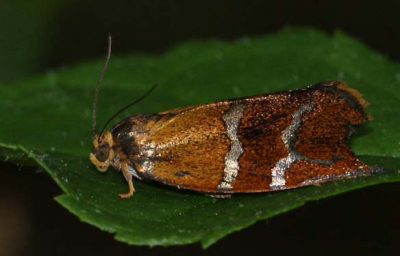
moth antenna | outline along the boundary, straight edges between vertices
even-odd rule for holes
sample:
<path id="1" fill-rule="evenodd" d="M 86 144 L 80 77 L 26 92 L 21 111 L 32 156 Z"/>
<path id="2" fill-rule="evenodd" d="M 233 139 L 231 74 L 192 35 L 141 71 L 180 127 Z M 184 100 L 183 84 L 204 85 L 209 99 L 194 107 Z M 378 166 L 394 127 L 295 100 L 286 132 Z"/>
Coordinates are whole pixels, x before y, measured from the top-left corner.
<path id="1" fill-rule="evenodd" d="M 99 90 L 100 85 L 104 74 L 109 62 L 111 54 L 112 40 L 111 34 L 109 34 L 108 37 L 108 50 L 106 59 L 105 63 L 104 63 L 99 77 L 97 83 L 96 87 L 95 92 L 93 103 L 93 128 L 92 126 L 93 137 L 96 133 L 96 128 L 97 122 L 96 124 L 97 108 L 97 102 Z"/>
<path id="2" fill-rule="evenodd" d="M 145 93 L 140 97 L 131 103 L 120 110 L 111 117 L 105 124 L 103 128 L 99 134 L 99 141 L 107 126 L 114 118 L 127 109 L 132 106 L 146 98 L 157 86 L 157 84 L 155 84 Z"/>

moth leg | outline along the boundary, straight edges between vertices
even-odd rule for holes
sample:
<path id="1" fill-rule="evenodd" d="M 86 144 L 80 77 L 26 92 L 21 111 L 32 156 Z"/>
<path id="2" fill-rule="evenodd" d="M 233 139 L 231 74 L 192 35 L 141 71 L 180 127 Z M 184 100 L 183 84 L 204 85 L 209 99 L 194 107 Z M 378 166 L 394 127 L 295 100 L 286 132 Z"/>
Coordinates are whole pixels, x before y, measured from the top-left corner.
<path id="1" fill-rule="evenodd" d="M 123 163 L 122 166 L 122 172 L 128 184 L 129 190 L 127 193 L 123 194 L 119 194 L 119 197 L 122 198 L 128 198 L 132 196 L 135 190 L 133 184 L 132 178 L 132 174 L 129 172 L 128 165 L 125 163 Z"/>
<path id="2" fill-rule="evenodd" d="M 207 196 L 214 198 L 220 198 L 222 199 L 231 198 L 232 195 L 230 194 L 214 194 L 208 193 L 210 194 L 204 194 Z"/>

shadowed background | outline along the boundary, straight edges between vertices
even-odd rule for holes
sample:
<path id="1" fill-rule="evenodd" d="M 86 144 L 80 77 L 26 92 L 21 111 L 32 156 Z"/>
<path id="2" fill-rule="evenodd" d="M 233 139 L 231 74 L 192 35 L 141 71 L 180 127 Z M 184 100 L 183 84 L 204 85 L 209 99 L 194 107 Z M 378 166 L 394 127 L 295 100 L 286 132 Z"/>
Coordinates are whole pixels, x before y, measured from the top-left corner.
<path id="1" fill-rule="evenodd" d="M 47 70 L 73 64 L 83 60 L 105 57 L 107 33 L 113 34 L 113 52 L 118 55 L 135 52 L 160 55 L 175 44 L 189 40 L 206 40 L 210 38 L 217 38 L 229 41 L 246 36 L 270 34 L 286 26 L 312 26 L 330 33 L 339 28 L 395 61 L 400 61 L 400 20 L 399 15 L 400 5 L 398 1 L 371 2 L 357 1 L 165 1 L 110 1 L 44 0 L 40 1 L 18 0 L 3 0 L 0 4 L 0 83 L 42 73 Z M 301 252 L 311 255 L 347 254 L 396 255 L 400 252 L 397 246 L 400 236 L 396 231 L 400 229 L 399 205 L 391 195 L 400 193 L 398 183 L 368 188 L 312 203 L 298 209 L 259 223 L 247 229 L 226 237 L 203 252 L 198 244 L 194 245 L 166 248 L 133 247 L 114 241 L 111 235 L 80 221 L 51 199 L 62 192 L 47 174 L 35 168 L 23 168 L 7 163 L 0 163 L 0 255 L 87 255 L 92 252 L 101 255 L 117 254 L 144 255 L 198 255 L 202 254 L 243 253 L 254 251 L 265 254 L 293 254 Z"/>

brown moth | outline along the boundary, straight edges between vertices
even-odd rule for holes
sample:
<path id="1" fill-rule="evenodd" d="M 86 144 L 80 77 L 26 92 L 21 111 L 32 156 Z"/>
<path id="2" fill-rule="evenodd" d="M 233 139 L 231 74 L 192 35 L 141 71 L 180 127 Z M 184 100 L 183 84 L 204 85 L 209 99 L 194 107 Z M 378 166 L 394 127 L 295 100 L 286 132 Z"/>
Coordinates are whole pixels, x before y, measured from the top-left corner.
<path id="1" fill-rule="evenodd" d="M 219 101 L 202 105 L 176 109 L 154 114 L 145 114 L 129 117 L 114 125 L 110 131 L 102 130 L 98 135 L 95 131 L 96 104 L 99 85 L 110 56 L 111 40 L 108 57 L 96 88 L 93 116 L 94 121 L 93 130 L 94 134 L 93 147 L 90 159 L 100 172 L 105 172 L 111 165 L 114 169 L 121 170 L 129 186 L 128 192 L 119 196 L 123 198 L 132 196 L 134 192 L 132 178 L 155 181 L 169 186 L 220 195 L 275 191 L 310 185 L 316 185 L 333 180 L 368 175 L 377 170 L 366 165 L 359 160 L 348 146 L 349 137 L 353 126 L 372 118 L 364 111 L 368 103 L 364 100 L 359 92 L 340 81 L 331 81 L 318 83 L 305 88 L 236 99 Z M 143 98 L 155 87 L 138 100 L 124 108 L 112 117 L 105 126 L 118 114 Z"/>

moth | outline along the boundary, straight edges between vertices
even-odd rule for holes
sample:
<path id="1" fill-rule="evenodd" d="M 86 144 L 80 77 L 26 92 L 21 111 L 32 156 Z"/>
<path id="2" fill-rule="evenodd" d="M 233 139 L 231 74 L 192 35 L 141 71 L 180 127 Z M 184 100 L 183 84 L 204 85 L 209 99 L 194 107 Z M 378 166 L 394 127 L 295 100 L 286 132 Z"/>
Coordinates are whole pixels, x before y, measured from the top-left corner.
<path id="1" fill-rule="evenodd" d="M 235 99 L 218 101 L 202 105 L 175 109 L 155 114 L 145 114 L 128 117 L 114 125 L 109 132 L 105 130 L 109 122 L 117 115 L 138 101 L 132 103 L 114 115 L 106 124 L 100 133 L 96 133 L 96 104 L 100 82 L 110 57 L 111 45 L 110 39 L 107 60 L 101 73 L 96 89 L 93 112 L 93 148 L 89 158 L 99 171 L 104 172 L 111 166 L 115 169 L 121 170 L 129 189 L 127 193 L 120 194 L 121 199 L 131 197 L 135 191 L 132 178 L 154 181 L 166 185 L 210 194 L 225 195 L 236 193 L 251 193 L 284 190 L 309 185 L 315 185 L 339 179 L 368 175 L 377 170 L 360 161 L 351 150 L 348 143 L 353 126 L 358 125 L 372 118 L 364 111 L 368 104 L 359 92 L 340 81 L 331 81 L 318 83 L 305 88 Z M 138 100 L 147 96 L 150 91 Z"/>

